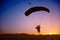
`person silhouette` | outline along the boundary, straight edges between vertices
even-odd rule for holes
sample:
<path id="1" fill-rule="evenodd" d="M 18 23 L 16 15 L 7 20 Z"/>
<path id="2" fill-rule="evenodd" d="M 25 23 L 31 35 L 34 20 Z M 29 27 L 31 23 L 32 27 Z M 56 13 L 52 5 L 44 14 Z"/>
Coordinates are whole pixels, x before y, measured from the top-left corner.
<path id="1" fill-rule="evenodd" d="M 36 25 L 38 26 L 34 28 L 36 28 L 38 33 L 40 33 L 40 25 Z"/>

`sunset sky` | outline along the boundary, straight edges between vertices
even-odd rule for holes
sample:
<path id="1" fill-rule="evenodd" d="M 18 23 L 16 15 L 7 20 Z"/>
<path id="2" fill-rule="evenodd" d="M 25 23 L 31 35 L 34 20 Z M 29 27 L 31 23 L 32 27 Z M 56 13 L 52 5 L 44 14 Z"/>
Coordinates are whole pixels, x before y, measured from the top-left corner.
<path id="1" fill-rule="evenodd" d="M 1 15 L 0 22 L 1 24 L 0 29 L 0 33 L 23 33 L 36 34 L 37 32 L 36 28 L 35 30 L 36 25 L 40 24 L 41 26 L 41 34 L 50 33 L 59 33 L 60 35 L 60 1 L 58 0 L 5 0 L 2 2 L 1 9 Z M 27 11 L 29 8 L 34 7 L 36 6 L 42 6 L 47 8 L 51 11 L 49 13 L 45 11 L 41 11 L 33 12 L 31 15 L 27 16 L 24 15 L 25 11 Z"/>

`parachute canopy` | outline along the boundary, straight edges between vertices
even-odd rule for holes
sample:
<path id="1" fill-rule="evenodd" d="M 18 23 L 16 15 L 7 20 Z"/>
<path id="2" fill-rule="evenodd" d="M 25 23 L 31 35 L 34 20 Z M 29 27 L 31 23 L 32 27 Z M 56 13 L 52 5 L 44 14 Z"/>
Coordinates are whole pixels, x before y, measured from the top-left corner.
<path id="1" fill-rule="evenodd" d="M 32 13 L 38 11 L 45 11 L 49 13 L 50 11 L 48 8 L 40 6 L 36 6 L 38 7 L 33 7 L 29 9 L 25 12 L 25 15 L 28 16 Z"/>

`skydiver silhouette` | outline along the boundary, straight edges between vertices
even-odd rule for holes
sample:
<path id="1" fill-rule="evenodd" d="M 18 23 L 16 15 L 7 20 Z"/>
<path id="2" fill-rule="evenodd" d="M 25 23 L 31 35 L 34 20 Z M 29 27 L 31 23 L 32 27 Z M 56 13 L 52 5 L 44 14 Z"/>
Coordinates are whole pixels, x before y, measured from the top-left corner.
<path id="1" fill-rule="evenodd" d="M 40 33 L 40 25 L 36 25 L 38 26 L 34 28 L 36 28 L 38 33 Z"/>

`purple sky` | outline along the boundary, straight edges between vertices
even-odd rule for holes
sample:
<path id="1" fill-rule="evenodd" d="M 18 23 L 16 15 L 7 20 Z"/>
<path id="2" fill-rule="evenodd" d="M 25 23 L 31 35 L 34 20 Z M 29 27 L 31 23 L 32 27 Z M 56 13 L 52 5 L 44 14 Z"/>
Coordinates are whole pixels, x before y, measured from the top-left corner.
<path id="1" fill-rule="evenodd" d="M 35 30 L 36 25 L 40 24 L 41 26 L 41 33 L 59 33 L 60 35 L 60 7 L 59 3 L 60 1 L 58 0 L 43 0 L 45 1 L 41 0 L 5 0 L 2 5 L 1 11 L 2 9 L 1 18 L 1 28 L 0 29 L 1 29 L 3 33 L 25 33 L 36 34 L 37 32 L 36 28 Z M 29 16 L 26 16 L 24 15 L 25 11 L 32 7 L 36 7 L 34 6 L 40 6 L 47 7 L 50 11 L 50 13 L 43 11 L 38 11 L 33 13 Z M 29 4 L 30 3 L 32 4 Z"/>

